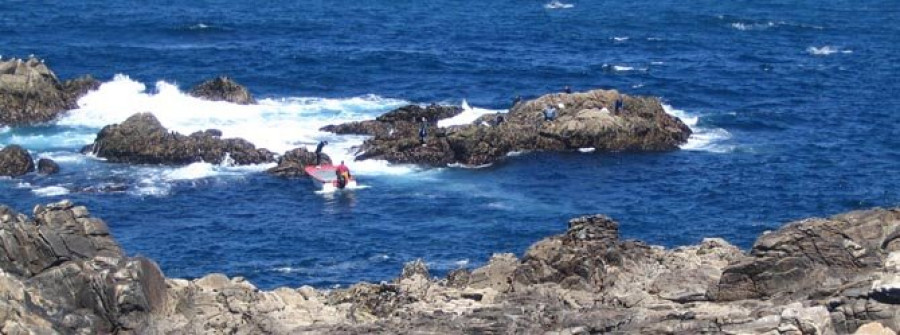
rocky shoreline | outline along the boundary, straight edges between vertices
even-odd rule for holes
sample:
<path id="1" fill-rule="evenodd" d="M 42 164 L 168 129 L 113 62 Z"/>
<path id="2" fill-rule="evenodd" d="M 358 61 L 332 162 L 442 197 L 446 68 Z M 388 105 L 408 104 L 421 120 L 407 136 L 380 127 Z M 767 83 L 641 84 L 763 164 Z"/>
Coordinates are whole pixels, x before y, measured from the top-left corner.
<path id="1" fill-rule="evenodd" d="M 521 259 L 512 254 L 495 254 L 483 268 L 454 270 L 445 278 L 433 278 L 422 260 L 408 263 L 396 279 L 379 283 L 360 283 L 344 289 L 322 290 L 306 286 L 262 291 L 243 279 L 214 274 L 193 280 L 166 278 L 153 260 L 125 255 L 102 220 L 91 216 L 87 209 L 65 201 L 36 207 L 31 218 L 0 205 L 0 295 L 0 331 L 6 334 L 95 333 L 142 334 L 312 334 L 407 333 L 436 334 L 580 334 L 603 333 L 668 334 L 678 333 L 755 334 L 892 334 L 900 325 L 900 208 L 853 211 L 826 219 L 814 218 L 788 223 L 779 230 L 763 234 L 747 253 L 721 239 L 709 238 L 699 244 L 671 249 L 619 238 L 617 222 L 600 214 L 570 219 L 566 232 L 537 241 Z"/>

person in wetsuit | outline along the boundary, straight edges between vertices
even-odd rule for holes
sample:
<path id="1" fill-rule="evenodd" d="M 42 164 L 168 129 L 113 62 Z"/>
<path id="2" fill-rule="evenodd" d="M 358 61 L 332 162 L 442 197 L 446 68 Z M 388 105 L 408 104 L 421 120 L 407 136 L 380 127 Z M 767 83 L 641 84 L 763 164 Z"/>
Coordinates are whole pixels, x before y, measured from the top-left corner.
<path id="1" fill-rule="evenodd" d="M 422 120 L 419 131 L 420 143 L 424 146 L 426 145 L 427 129 L 427 119 L 424 117 L 422 117 L 421 122 Z"/>
<path id="2" fill-rule="evenodd" d="M 316 164 L 317 166 L 321 165 L 321 153 L 324 146 L 328 144 L 328 142 L 326 141 L 320 141 L 317 145 L 317 146 L 315 150 L 316 160 Z"/>

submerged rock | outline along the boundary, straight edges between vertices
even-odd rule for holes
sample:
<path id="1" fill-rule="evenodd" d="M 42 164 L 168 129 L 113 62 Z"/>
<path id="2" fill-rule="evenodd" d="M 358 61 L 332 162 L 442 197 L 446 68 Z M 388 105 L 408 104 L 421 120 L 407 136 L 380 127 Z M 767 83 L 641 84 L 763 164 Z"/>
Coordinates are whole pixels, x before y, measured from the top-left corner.
<path id="1" fill-rule="evenodd" d="M 409 163 L 442 166 L 453 163 L 476 166 L 492 163 L 512 152 L 527 151 L 559 151 L 593 148 L 598 152 L 625 151 L 671 151 L 687 141 L 692 131 L 681 120 L 666 113 L 658 99 L 650 97 L 638 97 L 621 94 L 616 91 L 593 90 L 588 92 L 569 94 L 562 93 L 545 95 L 537 99 L 517 104 L 505 115 L 503 123 L 494 121 L 496 115 L 482 117 L 471 124 L 444 128 L 435 127 L 438 120 L 456 115 L 452 113 L 436 113 L 426 114 L 421 110 L 396 110 L 382 116 L 381 120 L 367 121 L 328 126 L 321 130 L 344 134 L 364 134 L 374 136 L 362 145 L 357 159 L 381 159 L 396 163 Z M 428 134 L 425 146 L 421 145 L 418 137 L 419 121 L 423 115 L 428 121 Z M 556 119 L 546 121 L 542 113 L 549 105 L 559 110 Z M 614 103 L 621 97 L 625 107 L 615 112 Z"/>
<path id="2" fill-rule="evenodd" d="M 67 110 L 77 108 L 77 100 L 89 91 L 99 87 L 99 82 L 89 76 L 62 82 L 57 77 L 42 61 L 35 58 L 25 60 L 13 58 L 7 61 L 0 61 L 0 125 L 22 126 L 52 121 Z"/>
<path id="3" fill-rule="evenodd" d="M 17 145 L 9 145 L 0 150 L 0 176 L 16 177 L 26 174 L 35 170 L 33 159 L 27 150 Z"/>
<path id="4" fill-rule="evenodd" d="M 210 130 L 203 132 L 196 132 L 188 136 L 168 131 L 151 113 L 140 113 L 132 116 L 120 124 L 115 124 L 104 127 L 98 134 L 94 143 L 83 148 L 81 153 L 89 153 L 105 158 L 111 162 L 142 164 L 188 164 L 201 161 L 215 164 L 219 164 L 230 158 L 234 164 L 242 165 L 274 162 L 274 154 L 265 149 L 258 149 L 248 141 L 238 138 L 220 139 L 221 132 Z"/>
<path id="5" fill-rule="evenodd" d="M 222 76 L 204 82 L 188 90 L 190 95 L 212 101 L 225 101 L 244 105 L 251 104 L 255 104 L 256 102 L 250 93 L 246 88 L 227 77 Z"/>
<path id="6" fill-rule="evenodd" d="M 55 174 L 59 172 L 60 168 L 58 164 L 54 161 L 50 159 L 44 158 L 38 159 L 37 169 L 40 174 L 47 175 Z"/>

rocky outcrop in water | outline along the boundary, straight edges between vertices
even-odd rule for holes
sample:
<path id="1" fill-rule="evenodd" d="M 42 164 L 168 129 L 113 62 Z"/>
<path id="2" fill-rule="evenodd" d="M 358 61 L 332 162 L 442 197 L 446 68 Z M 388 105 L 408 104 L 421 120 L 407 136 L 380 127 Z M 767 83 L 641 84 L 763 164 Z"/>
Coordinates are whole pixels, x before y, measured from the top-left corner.
<path id="1" fill-rule="evenodd" d="M 35 170 L 33 159 L 27 150 L 17 145 L 9 145 L 0 150 L 0 176 L 16 177 L 19 176 L 24 175 Z"/>
<path id="2" fill-rule="evenodd" d="M 277 176 L 290 178 L 297 177 L 305 177 L 307 174 L 304 169 L 307 165 L 316 165 L 316 156 L 314 152 L 307 151 L 305 148 L 296 148 L 287 152 L 278 159 L 278 165 L 268 170 L 267 173 Z M 323 152 L 321 155 L 321 164 L 333 164 L 329 156 Z"/>
<path id="3" fill-rule="evenodd" d="M 35 58 L 25 60 L 13 58 L 7 61 L 0 61 L 0 125 L 22 126 L 52 121 L 67 110 L 77 108 L 77 100 L 89 91 L 98 88 L 100 83 L 89 76 L 61 82 L 51 70 L 41 61 Z"/>
<path id="4" fill-rule="evenodd" d="M 94 154 L 111 162 L 142 164 L 188 164 L 201 161 L 216 164 L 230 159 L 229 163 L 241 165 L 275 162 L 274 154 L 265 149 L 257 149 L 251 142 L 238 138 L 220 139 L 221 132 L 213 129 L 194 133 L 188 136 L 168 131 L 151 113 L 140 113 L 132 116 L 122 123 L 106 126 L 98 134 L 94 143 L 83 148 L 81 152 Z"/>
<path id="5" fill-rule="evenodd" d="M 706 239 L 697 245 L 669 249 L 619 238 L 617 223 L 602 214 L 571 219 L 565 233 L 536 242 L 520 260 L 511 254 L 495 254 L 485 266 L 472 270 L 458 269 L 443 279 L 432 277 L 424 261 L 409 262 L 395 280 L 378 283 L 360 283 L 344 289 L 318 290 L 308 286 L 261 291 L 244 279 L 212 274 L 195 280 L 165 279 L 151 260 L 124 257 L 101 220 L 89 216 L 86 209 L 66 202 L 36 207 L 33 221 L 0 205 L 0 294 L 8 298 L 0 302 L 0 316 L 4 333 L 53 330 L 64 333 L 218 334 L 223 333 L 315 334 L 410 333 L 468 334 L 581 334 L 604 333 L 651 334 L 802 334 L 889 333 L 900 326 L 900 282 L 900 251 L 894 251 L 900 225 L 900 209 L 856 211 L 825 219 L 812 219 L 795 222 L 761 237 L 748 254 L 720 239 Z"/>
<path id="6" fill-rule="evenodd" d="M 50 159 L 46 158 L 42 158 L 38 160 L 37 166 L 37 170 L 39 174 L 46 175 L 50 175 L 58 173 L 60 169 L 59 165 L 54 161 Z"/>
<path id="7" fill-rule="evenodd" d="M 225 101 L 237 104 L 256 104 L 255 100 L 246 88 L 227 77 L 222 76 L 211 80 L 206 81 L 188 90 L 190 95 L 212 101 Z"/>
<path id="8" fill-rule="evenodd" d="M 325 127 L 323 131 L 372 135 L 359 149 L 358 159 L 381 159 L 396 163 L 412 163 L 439 166 L 455 163 L 477 166 L 494 162 L 512 152 L 525 151 L 561 151 L 592 148 L 600 152 L 621 151 L 666 151 L 675 150 L 687 141 L 692 131 L 680 120 L 666 113 L 658 99 L 650 97 L 639 97 L 620 94 L 616 91 L 593 90 L 588 92 L 569 94 L 562 93 L 546 95 L 536 99 L 517 104 L 504 116 L 504 122 L 495 123 L 496 114 L 483 117 L 472 124 L 445 128 L 436 128 L 436 121 L 456 114 L 431 115 L 426 146 L 420 145 L 417 121 L 387 122 L 381 120 L 357 122 Z M 558 109 L 558 116 L 550 121 L 545 121 L 542 112 L 548 105 Z M 621 96 L 625 107 L 616 113 L 613 105 Z M 414 113 L 406 113 L 412 116 L 420 116 Z"/>

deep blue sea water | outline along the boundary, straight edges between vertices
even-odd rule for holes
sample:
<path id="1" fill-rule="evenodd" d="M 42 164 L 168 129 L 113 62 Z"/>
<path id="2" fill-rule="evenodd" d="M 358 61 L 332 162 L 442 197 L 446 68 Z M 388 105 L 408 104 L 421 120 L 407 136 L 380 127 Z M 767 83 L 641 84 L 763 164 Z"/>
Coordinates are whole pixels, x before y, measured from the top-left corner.
<path id="1" fill-rule="evenodd" d="M 159 262 L 167 276 L 192 278 L 214 271 L 248 278 L 261 287 L 312 285 L 323 287 L 392 278 L 407 260 L 423 257 L 438 275 L 461 266 L 478 267 L 494 252 L 521 253 L 536 240 L 563 231 L 569 217 L 602 212 L 621 222 L 622 235 L 670 247 L 695 243 L 704 237 L 719 236 L 748 249 L 759 234 L 798 218 L 828 215 L 853 209 L 900 205 L 900 64 L 900 2 L 831 0 L 733 1 L 562 1 L 572 8 L 548 8 L 546 1 L 512 0 L 482 1 L 198 1 L 52 1 L 0 1 L 0 56 L 42 57 L 62 79 L 89 73 L 107 83 L 57 124 L 0 130 L 0 145 L 20 143 L 38 157 L 54 157 L 63 168 L 61 175 L 0 180 L 0 202 L 29 213 L 33 205 L 69 198 L 105 220 L 128 253 L 148 256 Z M 132 166 L 112 164 L 75 153 L 105 124 L 119 122 L 134 112 L 153 111 L 167 127 L 186 132 L 214 127 L 277 151 L 329 138 L 328 153 L 341 158 L 362 138 L 333 136 L 315 131 L 322 124 L 370 118 L 405 103 L 469 103 L 473 113 L 505 109 L 516 94 L 531 97 L 559 90 L 567 84 L 578 90 L 601 88 L 662 97 L 673 114 L 683 117 L 697 133 L 681 151 L 661 154 L 525 153 L 485 169 L 423 169 L 372 162 L 350 164 L 366 188 L 347 193 L 317 194 L 306 180 L 282 180 L 260 173 L 265 167 L 227 167 L 199 163 L 184 167 Z M 262 104 L 248 107 L 203 102 L 181 94 L 188 87 L 222 73 L 249 87 Z M 107 185 L 125 186 L 126 192 L 96 193 L 79 190 Z"/>

